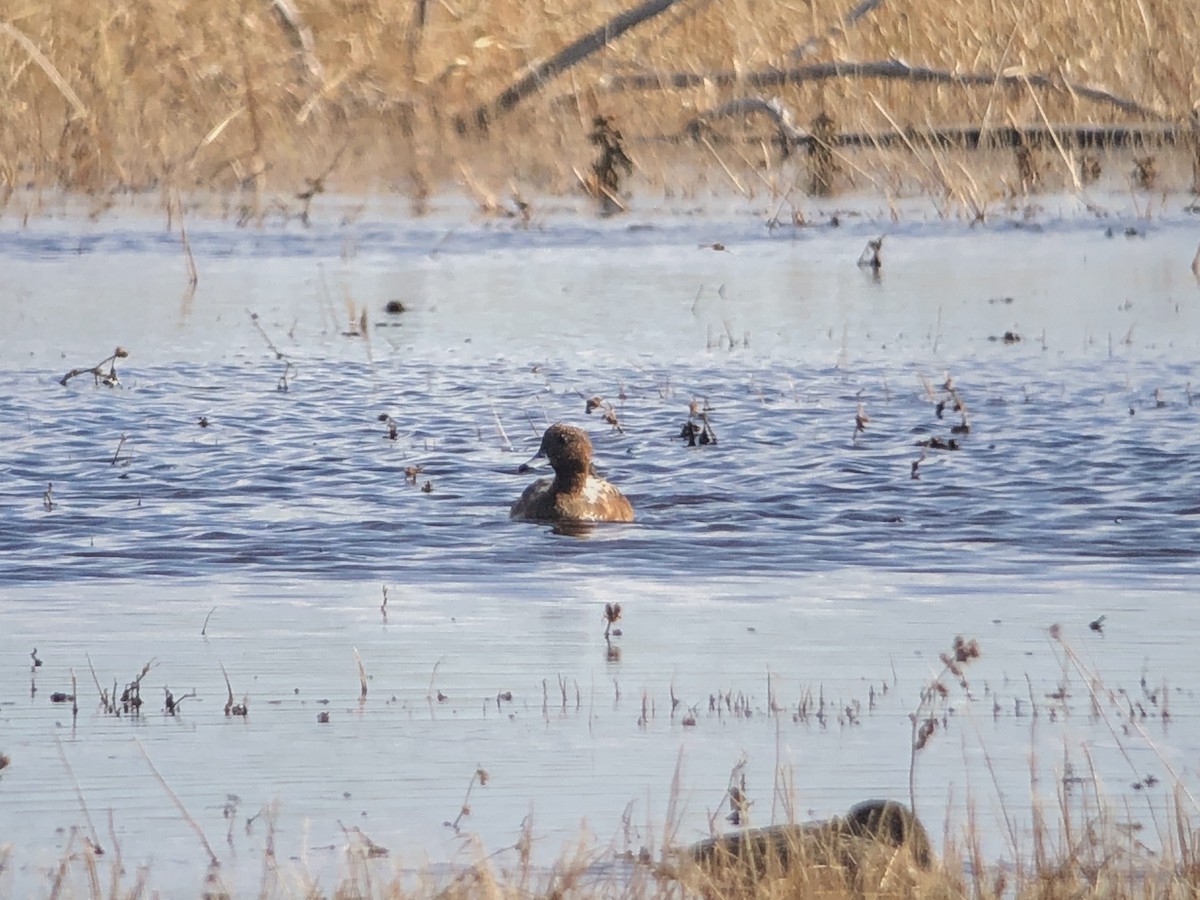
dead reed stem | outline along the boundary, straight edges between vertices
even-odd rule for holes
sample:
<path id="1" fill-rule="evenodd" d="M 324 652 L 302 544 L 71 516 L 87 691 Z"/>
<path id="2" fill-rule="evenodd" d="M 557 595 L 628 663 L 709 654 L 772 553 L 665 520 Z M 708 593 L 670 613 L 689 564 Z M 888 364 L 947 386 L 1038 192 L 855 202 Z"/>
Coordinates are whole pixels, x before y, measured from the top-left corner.
<path id="1" fill-rule="evenodd" d="M 359 699 L 360 703 L 365 702 L 368 694 L 368 689 L 367 678 L 364 665 L 357 648 L 353 648 L 354 657 L 357 667 L 360 684 L 360 692 Z M 386 594 L 384 603 L 386 603 Z"/>
<path id="2" fill-rule="evenodd" d="M 153 763 L 140 740 L 135 738 L 135 742 L 152 774 L 167 794 L 184 820 L 194 831 L 208 855 L 210 869 L 217 869 L 219 865 L 219 860 L 204 834 L 202 828 L 188 812 L 182 802 L 174 792 Z"/>
<path id="3" fill-rule="evenodd" d="M 85 800 L 73 770 L 63 748 L 61 742 L 56 735 L 55 740 L 56 748 L 72 785 L 79 806 L 90 833 L 90 840 L 92 848 L 99 853 L 104 853 L 98 840 L 98 834 L 92 820 Z"/>

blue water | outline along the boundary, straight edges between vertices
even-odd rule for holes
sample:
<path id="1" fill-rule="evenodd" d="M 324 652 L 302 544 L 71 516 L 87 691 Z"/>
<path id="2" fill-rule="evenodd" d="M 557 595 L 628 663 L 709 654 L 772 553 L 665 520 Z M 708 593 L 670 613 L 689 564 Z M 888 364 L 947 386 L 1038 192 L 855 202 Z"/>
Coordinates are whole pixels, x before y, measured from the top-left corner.
<path id="1" fill-rule="evenodd" d="M 0 896 L 44 889 L 87 805 L 101 833 L 110 808 L 122 850 L 164 890 L 194 890 L 207 856 L 149 769 L 135 738 L 216 846 L 229 884 L 256 893 L 266 835 L 241 821 L 270 807 L 291 860 L 314 852 L 329 889 L 350 824 L 407 854 L 403 866 L 462 861 L 472 851 L 450 828 L 476 766 L 491 772 L 463 826 L 489 850 L 512 844 L 531 808 L 543 830 L 538 859 L 553 860 L 586 818 L 604 844 L 661 846 L 676 762 L 684 760 L 679 838 L 703 836 L 743 753 L 761 822 L 782 817 L 779 766 L 797 766 L 793 815 L 832 815 L 867 795 L 908 796 L 909 715 L 955 633 L 978 636 L 985 653 L 918 774 L 918 807 L 937 833 L 971 803 L 1027 811 L 1032 767 L 1051 793 L 1066 757 L 1091 765 L 1158 835 L 1175 784 L 1193 785 L 1199 740 L 1191 648 L 1200 634 L 1190 583 L 1200 566 L 1197 425 L 1200 289 L 1188 268 L 1198 232 L 1186 213 L 1149 220 L 1046 214 L 1035 222 L 848 219 L 850 227 L 768 228 L 750 213 L 703 219 L 668 214 L 601 224 L 562 214 L 525 228 L 449 212 L 414 222 L 379 211 L 303 230 L 294 224 L 247 231 L 204 217 L 187 223 L 201 281 L 189 292 L 178 237 L 158 218 L 127 209 L 103 221 L 50 217 L 0 231 L 0 744 L 14 762 L 0 774 L 0 844 L 15 842 Z M 508 508 L 532 476 L 518 473 L 547 424 L 561 419 L 589 429 L 599 470 L 632 499 L 638 521 L 574 536 L 507 519 Z M 151 659 L 146 713 L 118 719 L 99 710 L 100 690 L 130 680 Z M 705 409 L 717 442 L 690 448 L 679 436 L 693 403 Z M 114 387 L 63 373 L 101 361 L 121 345 Z M 879 278 L 854 266 L 865 240 L 887 232 Z M 602 608 L 624 606 L 618 657 L 603 642 Z M 223 664 L 251 716 L 226 718 Z M 163 689 L 198 692 L 178 717 L 163 714 Z M 80 716 L 48 700 L 77 677 Z M 603 397 L 620 428 L 584 411 L 590 396 Z M 749 715 L 722 713 L 720 695 L 744 697 Z M 373 685 L 359 706 L 357 652 Z M 805 697 L 827 699 L 826 721 L 812 719 Z M 1111 690 L 1099 716 L 1089 698 L 1097 683 Z M 1021 852 L 995 837 L 996 857 Z M 1154 773 L 1158 789 L 1130 786 Z"/>

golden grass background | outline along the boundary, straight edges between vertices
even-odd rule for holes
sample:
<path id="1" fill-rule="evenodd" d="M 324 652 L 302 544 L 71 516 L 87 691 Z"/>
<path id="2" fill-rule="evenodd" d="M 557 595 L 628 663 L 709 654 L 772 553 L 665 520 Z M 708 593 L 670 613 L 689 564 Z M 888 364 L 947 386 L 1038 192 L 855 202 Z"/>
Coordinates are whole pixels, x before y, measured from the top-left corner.
<path id="1" fill-rule="evenodd" d="M 687 189 L 680 159 L 716 168 L 711 151 L 638 139 L 677 134 L 695 113 L 737 95 L 779 96 L 803 127 L 825 109 L 843 131 L 915 126 L 1128 121 L 1129 115 L 1058 88 L 975 87 L 838 79 L 758 91 L 709 85 L 683 90 L 606 92 L 604 75 L 656 72 L 750 71 L 792 65 L 791 49 L 837 24 L 850 5 L 844 0 L 684 0 L 614 41 L 494 122 L 487 135 L 457 133 L 454 120 L 490 100 L 530 66 L 634 4 L 632 0 L 293 0 L 116 0 L 0 1 L 0 191 L 52 187 L 75 191 L 182 189 L 302 191 L 309 178 L 337 190 L 394 190 L 421 197 L 470 172 L 495 190 L 575 191 L 594 154 L 587 141 L 592 116 L 606 113 L 635 145 L 639 176 L 670 191 Z M 1153 109 L 1169 122 L 1189 123 L 1200 94 L 1200 4 L 1170 0 L 887 0 L 801 61 L 898 59 L 953 71 L 1043 73 L 1056 81 L 1097 85 Z M 768 147 L 723 153 L 724 178 L 770 166 Z"/>

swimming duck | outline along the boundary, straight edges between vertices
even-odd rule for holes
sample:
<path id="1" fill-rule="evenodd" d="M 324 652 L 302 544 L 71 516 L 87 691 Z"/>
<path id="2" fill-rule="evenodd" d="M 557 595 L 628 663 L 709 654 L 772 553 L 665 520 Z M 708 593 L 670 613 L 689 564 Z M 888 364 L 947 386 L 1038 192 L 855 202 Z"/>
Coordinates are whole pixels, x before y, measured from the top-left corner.
<path id="1" fill-rule="evenodd" d="M 542 479 L 527 487 L 510 511 L 510 518 L 535 521 L 560 522 L 629 522 L 634 520 L 633 508 L 627 498 L 612 484 L 593 475 L 591 471 L 592 446 L 586 432 L 576 427 L 557 422 L 546 430 L 537 453 L 533 459 L 546 458 L 554 471 L 555 477 Z"/>

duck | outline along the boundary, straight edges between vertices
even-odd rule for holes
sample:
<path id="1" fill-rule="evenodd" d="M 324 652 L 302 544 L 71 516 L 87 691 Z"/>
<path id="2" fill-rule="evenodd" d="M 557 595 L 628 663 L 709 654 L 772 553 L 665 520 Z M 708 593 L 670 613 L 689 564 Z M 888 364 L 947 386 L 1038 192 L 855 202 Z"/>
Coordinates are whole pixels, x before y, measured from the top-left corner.
<path id="1" fill-rule="evenodd" d="M 540 479 L 526 488 L 510 510 L 510 519 L 543 522 L 633 522 L 634 515 L 633 506 L 619 489 L 607 481 L 592 474 L 591 463 L 593 448 L 587 435 L 581 428 L 557 422 L 545 430 L 538 453 L 518 471 L 527 471 L 536 460 L 546 459 L 555 472 L 554 477 Z"/>

